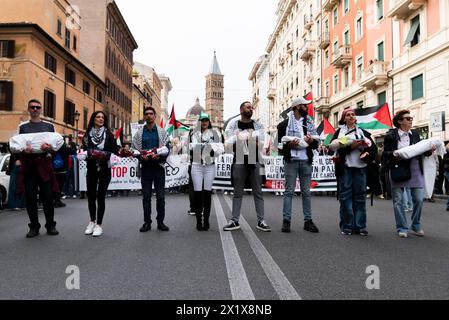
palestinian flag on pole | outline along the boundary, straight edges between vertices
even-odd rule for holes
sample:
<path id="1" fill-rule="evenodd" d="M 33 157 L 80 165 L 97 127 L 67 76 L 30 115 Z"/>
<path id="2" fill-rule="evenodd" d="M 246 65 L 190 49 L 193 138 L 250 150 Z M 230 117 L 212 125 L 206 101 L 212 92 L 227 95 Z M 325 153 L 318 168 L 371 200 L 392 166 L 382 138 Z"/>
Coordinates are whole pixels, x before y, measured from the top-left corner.
<path id="1" fill-rule="evenodd" d="M 123 146 L 122 141 L 123 143 L 123 136 L 122 132 L 123 132 L 122 128 L 120 128 L 116 131 L 115 136 L 115 138 L 117 142 L 117 145 L 121 147 Z"/>
<path id="2" fill-rule="evenodd" d="M 390 113 L 388 104 L 387 103 L 382 106 L 373 107 L 362 109 L 356 109 L 355 112 L 357 118 L 357 122 L 360 128 L 367 130 L 388 129 L 392 128 L 393 126 Z"/>
<path id="3" fill-rule="evenodd" d="M 181 122 L 176 120 L 175 114 L 174 105 L 173 105 L 171 114 L 165 129 L 169 135 L 174 135 L 175 131 L 179 132 L 180 133 L 189 131 L 189 127 Z"/>
<path id="4" fill-rule="evenodd" d="M 317 131 L 319 135 L 325 146 L 328 146 L 330 143 L 334 134 L 336 132 L 334 128 L 326 118 L 325 117 L 319 126 L 318 125 Z"/>
<path id="5" fill-rule="evenodd" d="M 309 117 L 314 118 L 315 114 L 314 115 L 313 98 L 313 94 L 314 93 L 310 92 L 303 97 L 307 100 L 313 101 L 312 102 L 312 103 L 308 105 L 308 113 Z"/>

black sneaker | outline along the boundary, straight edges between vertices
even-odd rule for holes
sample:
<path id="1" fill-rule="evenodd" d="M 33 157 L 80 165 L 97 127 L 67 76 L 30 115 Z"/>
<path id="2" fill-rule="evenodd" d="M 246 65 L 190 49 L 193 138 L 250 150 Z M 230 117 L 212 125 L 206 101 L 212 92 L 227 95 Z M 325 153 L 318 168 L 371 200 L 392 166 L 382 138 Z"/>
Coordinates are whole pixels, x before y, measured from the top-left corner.
<path id="1" fill-rule="evenodd" d="M 271 232 L 271 228 L 267 225 L 265 221 L 260 221 L 262 222 L 259 222 L 256 228 L 261 231 L 266 232 Z"/>
<path id="2" fill-rule="evenodd" d="M 26 238 L 33 238 L 39 235 L 39 229 L 32 228 L 26 235 Z"/>
<path id="3" fill-rule="evenodd" d="M 167 227 L 164 223 L 160 223 L 157 228 L 158 230 L 166 232 L 169 231 L 169 227 Z"/>
<path id="4" fill-rule="evenodd" d="M 151 230 L 151 223 L 144 223 L 142 227 L 141 227 L 139 231 L 142 233 L 143 233 L 147 232 Z"/>
<path id="5" fill-rule="evenodd" d="M 344 235 L 352 235 L 352 230 L 346 229 L 345 229 L 341 231 L 341 234 Z"/>
<path id="6" fill-rule="evenodd" d="M 284 233 L 290 233 L 291 231 L 291 225 L 290 221 L 284 220 L 283 223 L 282 230 L 280 230 Z"/>
<path id="7" fill-rule="evenodd" d="M 47 229 L 47 235 L 54 236 L 60 235 L 59 234 L 59 233 L 55 227 L 50 227 L 52 228 Z"/>
<path id="8" fill-rule="evenodd" d="M 228 225 L 224 226 L 223 230 L 226 231 L 232 231 L 237 230 L 241 228 L 238 222 L 233 221 L 231 220 Z"/>
<path id="9" fill-rule="evenodd" d="M 319 230 L 313 222 L 312 220 L 307 220 L 309 221 L 305 221 L 304 228 L 304 230 L 313 233 L 319 233 Z"/>

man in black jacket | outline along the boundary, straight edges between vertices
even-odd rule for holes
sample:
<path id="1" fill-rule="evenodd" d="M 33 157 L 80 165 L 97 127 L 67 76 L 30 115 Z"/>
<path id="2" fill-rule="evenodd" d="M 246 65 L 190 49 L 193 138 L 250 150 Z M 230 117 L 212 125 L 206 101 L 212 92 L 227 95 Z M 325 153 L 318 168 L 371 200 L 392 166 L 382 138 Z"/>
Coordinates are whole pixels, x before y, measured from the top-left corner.
<path id="1" fill-rule="evenodd" d="M 319 142 L 311 136 L 318 136 L 313 120 L 308 118 L 308 105 L 313 101 L 308 101 L 303 98 L 297 98 L 292 103 L 292 111 L 289 113 L 289 117 L 278 125 L 278 131 L 279 153 L 284 156 L 285 166 L 285 187 L 283 211 L 283 223 L 282 232 L 290 233 L 292 205 L 292 198 L 296 188 L 296 181 L 299 176 L 302 199 L 304 219 L 304 230 L 314 233 L 318 233 L 320 231 L 312 221 L 311 196 L 310 186 L 311 182 L 313 155 L 313 149 L 318 149 Z"/>

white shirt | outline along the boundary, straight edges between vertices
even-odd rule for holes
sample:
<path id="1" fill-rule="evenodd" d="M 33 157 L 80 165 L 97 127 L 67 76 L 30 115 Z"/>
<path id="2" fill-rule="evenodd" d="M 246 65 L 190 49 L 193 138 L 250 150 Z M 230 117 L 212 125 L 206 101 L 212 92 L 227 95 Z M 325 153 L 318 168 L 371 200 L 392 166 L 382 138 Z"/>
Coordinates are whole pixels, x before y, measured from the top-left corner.
<path id="1" fill-rule="evenodd" d="M 291 159 L 294 160 L 308 160 L 307 151 L 307 149 L 291 149 Z M 296 122 L 297 127 L 302 129 L 303 121 L 304 121 L 302 117 L 298 120 L 295 117 L 294 121 Z M 300 139 L 304 139 L 304 132 L 303 130 L 299 130 L 300 137 L 298 138 Z"/>
<path id="2" fill-rule="evenodd" d="M 405 132 L 400 129 L 398 129 L 398 132 L 400 139 L 398 143 L 398 149 L 402 149 L 402 148 L 410 146 L 410 140 L 409 133 L 411 136 L 412 132 L 411 131 Z"/>

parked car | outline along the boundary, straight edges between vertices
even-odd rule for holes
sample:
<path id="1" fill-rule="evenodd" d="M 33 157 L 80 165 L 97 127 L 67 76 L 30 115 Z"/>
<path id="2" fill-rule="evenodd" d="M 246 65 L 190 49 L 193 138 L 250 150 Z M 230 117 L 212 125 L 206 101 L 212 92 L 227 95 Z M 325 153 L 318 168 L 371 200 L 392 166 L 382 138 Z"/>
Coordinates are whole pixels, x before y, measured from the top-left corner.
<path id="1" fill-rule="evenodd" d="M 9 186 L 10 176 L 6 175 L 6 172 L 9 166 L 10 156 L 10 154 L 0 154 L 0 185 L 1 201 L 3 204 L 7 204 Z"/>

